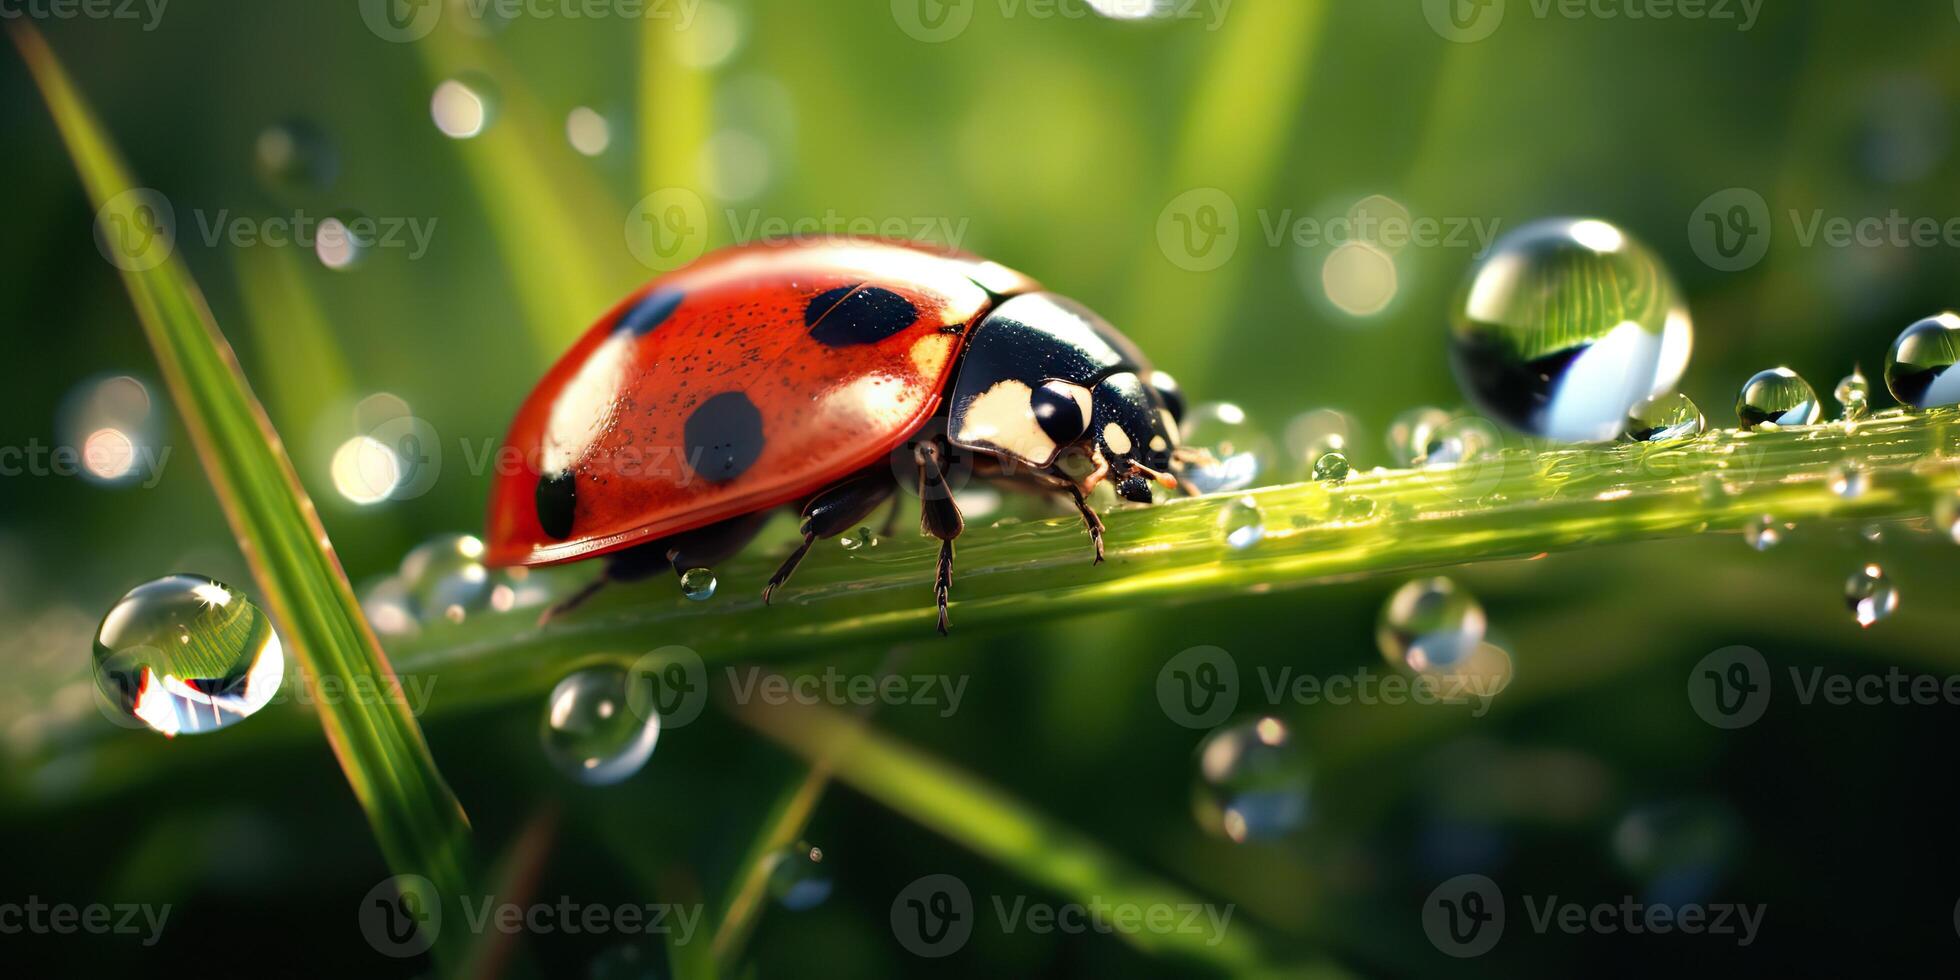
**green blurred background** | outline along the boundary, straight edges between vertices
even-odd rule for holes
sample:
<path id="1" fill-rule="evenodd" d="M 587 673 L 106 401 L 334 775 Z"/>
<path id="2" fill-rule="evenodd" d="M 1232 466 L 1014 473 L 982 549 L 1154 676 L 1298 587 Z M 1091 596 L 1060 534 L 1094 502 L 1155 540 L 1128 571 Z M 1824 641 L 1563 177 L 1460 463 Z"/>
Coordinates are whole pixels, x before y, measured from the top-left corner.
<path id="1" fill-rule="evenodd" d="M 1353 417 L 1358 465 L 1388 464 L 1382 433 L 1403 408 L 1461 403 L 1444 354 L 1444 322 L 1475 245 L 1403 248 L 1351 283 L 1330 248 L 1270 240 L 1272 222 L 1387 207 L 1452 226 L 1513 228 L 1538 216 L 1585 213 L 1617 222 L 1662 255 L 1690 299 L 1697 341 L 1684 387 L 1720 425 L 1749 373 L 1786 363 L 1824 392 L 1857 362 L 1874 375 L 1898 329 L 1951 303 L 1952 247 L 1804 247 L 1790 215 L 1960 217 L 1952 139 L 1960 19 L 1949 2 L 1717 4 L 1733 16 L 1632 19 L 1617 1 L 1576 17 L 1515 0 L 1487 38 L 1447 40 L 1418 1 L 1246 0 L 1133 22 L 1064 4 L 970 3 L 958 36 L 930 44 L 904 30 L 906 1 L 703 0 L 689 20 L 569 17 L 557 2 L 485 21 L 450 3 L 428 38 L 398 44 L 370 29 L 357 3 L 174 0 L 158 20 L 39 19 L 141 179 L 175 205 L 178 242 L 292 454 L 354 581 L 374 580 L 430 534 L 478 529 L 488 482 L 457 451 L 496 438 L 549 360 L 612 302 L 652 275 L 629 242 L 636 200 L 674 186 L 699 196 L 707 245 L 729 244 L 760 219 L 897 220 L 1029 273 L 1111 317 L 1202 401 L 1234 401 L 1276 442 L 1298 413 L 1331 406 Z M 1718 969 L 1866 969 L 1955 942 L 1956 867 L 1939 798 L 1955 706 L 1797 706 L 1785 687 L 1763 721 L 1738 733 L 1704 725 L 1683 694 L 1691 666 L 1713 649 L 1747 643 L 1783 664 L 1854 675 L 1955 670 L 1952 544 L 1896 526 L 1877 544 L 1848 529 L 1800 529 L 1769 554 L 1727 536 L 1598 550 L 1451 572 L 1483 601 L 1517 678 L 1483 718 L 1457 706 L 1279 706 L 1314 766 L 1310 826 L 1285 842 L 1239 846 L 1204 834 L 1191 817 L 1193 732 L 1165 718 L 1154 684 L 1169 657 L 1200 643 L 1230 650 L 1248 680 L 1260 665 L 1328 676 L 1380 668 L 1373 623 L 1393 581 L 1376 580 L 968 634 L 907 648 L 908 668 L 972 678 L 959 713 L 887 708 L 877 723 L 1237 914 L 1287 973 L 1308 966 L 1373 975 L 1580 969 L 1633 974 L 1691 959 Z M 89 638 L 103 610 L 134 584 L 179 569 L 251 586 L 112 267 L 97 251 L 88 201 L 18 57 L 0 57 L 5 207 L 0 303 L 12 374 L 0 390 L 0 447 L 72 445 L 64 404 L 102 375 L 136 375 L 159 400 L 154 445 L 173 449 L 151 487 L 10 471 L 0 482 L 0 660 L 21 680 L 0 690 L 8 769 L 0 901 L 172 902 L 171 926 L 154 949 L 124 937 L 0 936 L 30 961 L 224 973 L 417 975 L 427 962 L 382 960 L 362 942 L 354 909 L 386 872 L 352 797 L 318 735 L 254 746 L 254 724 L 151 746 L 111 757 L 49 743 L 51 716 L 87 714 Z M 574 787 L 540 758 L 535 701 L 469 706 L 427 726 L 434 749 L 492 857 L 542 812 L 559 814 L 538 894 L 604 904 L 719 891 L 796 764 L 715 712 L 663 740 L 646 771 L 617 788 Z M 1206 973 L 1205 962 L 1147 955 L 1117 938 L 1004 932 L 983 918 L 967 948 L 946 961 L 916 960 L 892 939 L 890 902 L 914 878 L 953 872 L 980 896 L 1052 896 L 847 789 L 833 790 L 810 827 L 836 891 L 814 910 L 768 910 L 744 963 L 757 975 Z M 1515 897 L 1557 895 L 1593 904 L 1630 895 L 1767 905 L 1763 934 L 1746 949 L 1723 937 L 1534 933 Z M 428 424 L 448 453 L 439 479 L 414 498 L 362 506 L 336 488 L 330 461 L 379 393 Z M 302 248 L 205 242 L 201 224 L 351 211 L 433 229 L 426 251 L 380 246 L 341 271 Z M 1465 871 L 1492 875 L 1514 899 L 1507 937 L 1487 956 L 1457 962 L 1424 940 L 1420 906 L 1432 886 Z M 1725 272 L 1698 259 L 1688 230 L 1708 196 L 1738 186 L 1764 197 L 1776 230 L 1765 258 Z M 1160 244 L 1182 194 L 1209 187 L 1236 206 L 1237 248 L 1215 269 Z M 1843 575 L 1882 559 L 1904 596 L 1898 614 L 1865 632 L 1841 608 Z M 450 139 L 431 123 L 431 92 L 456 76 L 493 95 L 494 119 L 475 139 Z M 265 173 L 263 134 L 292 120 L 317 133 L 330 181 Z M 550 934 L 525 941 L 544 973 L 581 975 L 618 939 Z M 588 156 L 567 141 L 567 114 L 584 105 L 607 121 L 609 144 Z M 1662 871 L 1614 844 L 1644 825 L 1662 827 Z M 202 753 L 210 759 L 106 777 L 99 766 Z"/>

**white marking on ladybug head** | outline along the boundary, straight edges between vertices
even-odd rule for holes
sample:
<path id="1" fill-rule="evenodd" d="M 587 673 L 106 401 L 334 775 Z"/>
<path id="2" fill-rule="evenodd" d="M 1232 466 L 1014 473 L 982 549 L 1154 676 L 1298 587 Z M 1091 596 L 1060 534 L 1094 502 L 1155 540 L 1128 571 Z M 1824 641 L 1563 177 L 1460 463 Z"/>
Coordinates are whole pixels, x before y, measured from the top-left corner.
<path id="1" fill-rule="evenodd" d="M 970 400 L 963 410 L 960 429 L 953 438 L 961 444 L 1005 453 L 1037 466 L 1049 466 L 1060 448 L 1043 430 L 1031 407 L 1031 389 L 1019 380 L 1008 379 L 998 382 Z"/>
<path id="2" fill-rule="evenodd" d="M 1116 422 L 1111 422 L 1105 425 L 1102 435 L 1103 443 L 1114 453 L 1118 455 L 1128 455 L 1133 447 L 1133 443 L 1129 435 Z"/>

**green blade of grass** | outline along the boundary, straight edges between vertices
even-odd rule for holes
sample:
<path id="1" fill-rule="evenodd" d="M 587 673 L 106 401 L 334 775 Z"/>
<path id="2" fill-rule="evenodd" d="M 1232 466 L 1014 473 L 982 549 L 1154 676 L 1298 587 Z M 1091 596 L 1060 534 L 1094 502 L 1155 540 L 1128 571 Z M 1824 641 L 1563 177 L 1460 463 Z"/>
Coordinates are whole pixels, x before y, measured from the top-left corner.
<path id="1" fill-rule="evenodd" d="M 123 278 L 165 380 L 254 576 L 263 600 L 310 682 L 332 681 L 340 691 L 391 691 L 396 677 L 364 620 L 324 530 L 275 432 L 180 257 L 170 256 L 160 263 L 124 272 Z M 386 861 L 397 873 L 425 875 L 446 895 L 463 896 L 471 883 L 467 819 L 438 771 L 414 719 L 396 698 L 320 698 L 319 716 L 343 771 L 367 815 Z M 118 152 L 38 31 L 20 20 L 8 26 L 65 140 L 86 188 L 107 222 L 142 218 L 125 192 L 134 187 Z"/>
<path id="2" fill-rule="evenodd" d="M 1027 880 L 1078 901 L 1119 905 L 1189 907 L 1203 902 L 1170 883 L 1135 868 L 1087 836 L 1052 821 L 1002 791 L 921 752 L 888 739 L 841 713 L 817 706 L 748 704 L 733 709 L 739 720 L 811 761 L 834 760 L 837 778 L 901 814 L 993 860 Z M 1130 931 L 1123 937 L 1148 953 L 1180 955 L 1240 974 L 1270 969 L 1248 927 L 1228 927 L 1214 938 L 1180 931 Z"/>

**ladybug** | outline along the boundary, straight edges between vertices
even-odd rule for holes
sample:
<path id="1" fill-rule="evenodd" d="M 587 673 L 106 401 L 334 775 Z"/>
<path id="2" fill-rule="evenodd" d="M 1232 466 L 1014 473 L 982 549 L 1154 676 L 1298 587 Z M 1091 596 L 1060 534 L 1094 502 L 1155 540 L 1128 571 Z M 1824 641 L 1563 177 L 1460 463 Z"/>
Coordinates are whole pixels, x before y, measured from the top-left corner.
<path id="1" fill-rule="evenodd" d="M 954 547 L 964 525 L 948 476 L 969 466 L 973 475 L 1067 498 L 1081 516 L 1101 564 L 1103 526 L 1086 495 L 1105 480 L 1126 501 L 1150 502 L 1152 483 L 1177 490 L 1181 465 L 1176 436 L 1183 400 L 1173 379 L 1152 369 L 1137 347 L 1092 311 L 1003 266 L 955 251 L 903 241 L 747 245 L 720 250 L 639 290 L 603 317 L 553 366 L 520 408 L 506 436 L 489 504 L 487 561 L 535 567 L 603 556 L 603 575 L 544 614 L 547 619 L 577 606 L 606 584 L 715 564 L 741 551 L 780 505 L 800 508 L 802 542 L 768 581 L 765 603 L 785 584 L 816 541 L 849 531 L 893 497 L 902 479 L 922 501 L 921 531 L 941 541 L 935 586 L 939 632 L 946 632 Z"/>

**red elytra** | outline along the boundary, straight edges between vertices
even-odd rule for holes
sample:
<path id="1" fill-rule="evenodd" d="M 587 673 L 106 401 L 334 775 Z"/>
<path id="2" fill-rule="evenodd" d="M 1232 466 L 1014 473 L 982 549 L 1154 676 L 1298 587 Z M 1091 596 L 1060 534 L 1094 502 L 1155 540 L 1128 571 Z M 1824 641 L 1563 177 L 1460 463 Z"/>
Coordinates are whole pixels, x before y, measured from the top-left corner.
<path id="1" fill-rule="evenodd" d="M 494 565 L 545 565 L 592 557 L 804 498 L 889 455 L 938 410 L 968 331 L 1000 297 L 1038 289 L 1032 279 L 964 253 L 908 243 L 864 241 L 807 245 L 758 244 L 725 250 L 647 285 L 600 319 L 548 372 L 518 412 L 504 442 L 489 508 L 487 560 Z M 706 447 L 689 444 L 686 422 L 711 397 L 741 391 L 758 411 L 763 436 L 756 455 L 729 479 L 705 479 L 694 467 Z M 899 295 L 917 311 L 913 322 L 876 341 L 831 345 L 813 341 L 806 317 L 813 301 L 837 290 L 867 287 Z M 566 467 L 580 479 L 574 534 L 560 539 L 547 533 L 538 516 L 537 487 L 546 472 Z M 654 298 L 676 303 L 648 328 L 628 321 Z"/>

